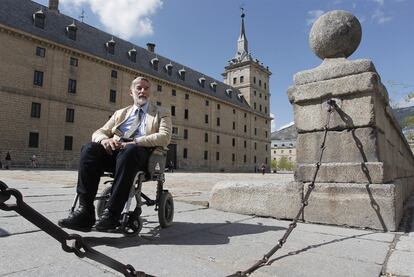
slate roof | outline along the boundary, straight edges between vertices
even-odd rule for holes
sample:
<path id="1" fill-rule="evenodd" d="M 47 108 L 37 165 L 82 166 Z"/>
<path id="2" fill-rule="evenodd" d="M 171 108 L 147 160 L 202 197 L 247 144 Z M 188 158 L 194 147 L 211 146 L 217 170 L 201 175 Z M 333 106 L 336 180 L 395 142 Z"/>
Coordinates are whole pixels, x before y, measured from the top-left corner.
<path id="1" fill-rule="evenodd" d="M 250 109 L 249 105 L 244 98 L 237 97 L 240 91 L 232 87 L 183 65 L 119 38 L 75 19 L 60 13 L 49 11 L 47 7 L 29 0 L 0 0 L 0 24 L 26 32 L 41 38 L 49 40 L 90 54 L 101 58 L 157 77 L 164 80 L 169 81 L 220 99 L 244 108 Z M 45 15 L 45 25 L 44 29 L 34 26 L 33 21 L 33 14 L 41 9 Z M 76 41 L 69 39 L 65 32 L 66 27 L 74 22 L 74 20 L 77 28 Z M 115 50 L 115 55 L 109 54 L 106 49 L 105 45 L 112 37 L 116 43 Z M 134 48 L 137 50 L 137 56 L 136 63 L 132 62 L 128 57 L 128 51 Z M 150 61 L 157 56 L 159 60 L 159 71 L 154 70 Z M 167 74 L 164 66 L 170 62 L 174 65 L 171 76 Z M 177 72 L 184 68 L 185 70 L 185 81 L 181 80 Z M 205 88 L 201 87 L 198 80 L 203 76 L 205 79 Z M 209 87 L 212 82 L 217 82 L 216 93 Z M 231 97 L 226 92 L 227 88 L 232 90 Z"/>
<path id="2" fill-rule="evenodd" d="M 280 130 L 271 133 L 271 140 L 279 140 L 283 141 L 296 140 L 298 135 L 296 127 L 293 123 L 292 125 L 289 126 Z"/>

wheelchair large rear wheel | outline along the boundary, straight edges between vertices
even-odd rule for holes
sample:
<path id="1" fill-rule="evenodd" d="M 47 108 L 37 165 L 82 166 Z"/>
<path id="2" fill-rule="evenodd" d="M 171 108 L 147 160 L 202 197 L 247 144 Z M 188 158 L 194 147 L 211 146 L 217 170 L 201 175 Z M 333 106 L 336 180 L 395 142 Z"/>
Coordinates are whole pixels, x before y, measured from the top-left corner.
<path id="1" fill-rule="evenodd" d="M 172 194 L 167 191 L 163 191 L 161 195 L 160 200 L 158 207 L 158 217 L 160 225 L 162 228 L 166 228 L 172 225 L 174 213 L 174 204 Z"/>
<path id="2" fill-rule="evenodd" d="M 97 209 L 96 207 L 98 217 L 100 217 L 102 214 L 105 208 L 106 204 L 108 201 L 111 195 L 112 190 L 112 186 L 108 186 L 110 187 L 106 187 L 102 192 L 100 196 L 101 198 L 98 200 L 97 205 Z"/>

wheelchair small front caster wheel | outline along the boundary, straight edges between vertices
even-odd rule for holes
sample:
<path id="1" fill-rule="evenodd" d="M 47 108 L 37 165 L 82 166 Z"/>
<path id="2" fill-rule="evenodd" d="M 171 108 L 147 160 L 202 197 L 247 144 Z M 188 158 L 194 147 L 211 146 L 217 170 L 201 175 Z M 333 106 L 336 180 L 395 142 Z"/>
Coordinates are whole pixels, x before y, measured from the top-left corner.
<path id="1" fill-rule="evenodd" d="M 172 194 L 167 191 L 163 191 L 161 195 L 159 204 L 158 209 L 158 217 L 160 225 L 162 228 L 166 228 L 172 225 L 174 214 L 174 204 Z"/>
<path id="2" fill-rule="evenodd" d="M 142 217 L 129 216 L 129 217 L 126 223 L 124 223 L 121 225 L 121 229 L 122 233 L 126 236 L 135 236 L 139 234 L 142 229 L 143 225 L 143 220 L 140 218 Z"/>

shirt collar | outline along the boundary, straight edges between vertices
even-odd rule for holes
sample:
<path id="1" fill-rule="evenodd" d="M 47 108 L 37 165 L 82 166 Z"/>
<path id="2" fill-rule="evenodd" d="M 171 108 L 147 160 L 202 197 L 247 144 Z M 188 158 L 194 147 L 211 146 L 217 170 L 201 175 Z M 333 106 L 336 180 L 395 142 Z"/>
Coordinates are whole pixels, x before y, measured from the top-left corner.
<path id="1" fill-rule="evenodd" d="M 149 102 L 146 103 L 142 106 L 138 107 L 140 106 L 133 105 L 132 115 L 133 114 L 135 114 L 136 110 L 140 108 L 142 109 L 145 114 L 147 113 L 149 105 Z"/>

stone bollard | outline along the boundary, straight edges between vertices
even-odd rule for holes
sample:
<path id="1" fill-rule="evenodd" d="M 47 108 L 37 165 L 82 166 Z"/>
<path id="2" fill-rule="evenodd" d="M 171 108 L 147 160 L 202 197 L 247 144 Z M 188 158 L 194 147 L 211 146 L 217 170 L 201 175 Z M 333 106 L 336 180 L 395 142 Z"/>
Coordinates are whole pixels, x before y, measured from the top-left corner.
<path id="1" fill-rule="evenodd" d="M 403 201 L 407 199 L 414 187 L 414 157 L 392 113 L 389 105 L 388 94 L 372 62 L 366 59 L 350 61 L 346 59 L 357 49 L 362 37 L 361 25 L 356 17 L 346 11 L 332 11 L 321 16 L 312 27 L 309 40 L 313 52 L 324 61 L 321 65 L 313 69 L 300 72 L 294 76 L 294 85 L 288 89 L 289 100 L 293 104 L 295 124 L 298 130 L 297 147 L 297 167 L 295 173 L 295 182 L 304 185 L 304 193 L 307 185 L 312 181 L 320 153 L 320 147 L 323 137 L 327 114 L 327 100 L 334 99 L 338 106 L 331 116 L 322 163 L 316 178 L 316 184 L 304 214 L 304 221 L 396 231 L 403 212 Z"/>

